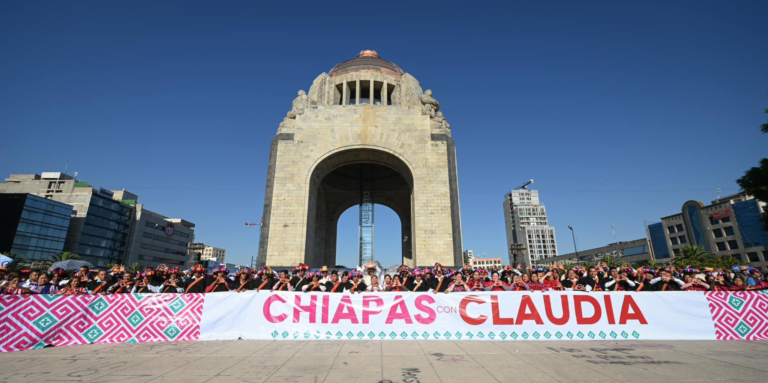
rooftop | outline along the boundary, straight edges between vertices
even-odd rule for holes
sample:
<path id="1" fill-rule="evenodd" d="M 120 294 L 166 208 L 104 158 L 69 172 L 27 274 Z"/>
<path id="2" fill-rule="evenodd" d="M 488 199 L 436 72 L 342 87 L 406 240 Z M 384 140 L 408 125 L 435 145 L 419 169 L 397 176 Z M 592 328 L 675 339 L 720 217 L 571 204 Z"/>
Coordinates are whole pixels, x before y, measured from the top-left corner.
<path id="1" fill-rule="evenodd" d="M 330 76 L 333 77 L 353 72 L 363 72 L 367 71 L 372 72 L 377 72 L 400 78 L 405 73 L 395 64 L 379 57 L 376 51 L 370 50 L 362 50 L 358 56 L 350 60 L 342 62 L 330 70 Z"/>

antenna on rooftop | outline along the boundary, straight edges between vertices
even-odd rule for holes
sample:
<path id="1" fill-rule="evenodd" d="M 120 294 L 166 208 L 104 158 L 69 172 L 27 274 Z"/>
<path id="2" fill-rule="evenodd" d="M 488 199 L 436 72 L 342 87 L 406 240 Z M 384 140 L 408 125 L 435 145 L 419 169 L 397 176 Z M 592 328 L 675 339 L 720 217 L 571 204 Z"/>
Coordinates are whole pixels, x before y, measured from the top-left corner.
<path id="1" fill-rule="evenodd" d="M 718 199 L 722 198 L 721 197 L 721 189 L 719 188 L 717 189 L 718 195 Z"/>

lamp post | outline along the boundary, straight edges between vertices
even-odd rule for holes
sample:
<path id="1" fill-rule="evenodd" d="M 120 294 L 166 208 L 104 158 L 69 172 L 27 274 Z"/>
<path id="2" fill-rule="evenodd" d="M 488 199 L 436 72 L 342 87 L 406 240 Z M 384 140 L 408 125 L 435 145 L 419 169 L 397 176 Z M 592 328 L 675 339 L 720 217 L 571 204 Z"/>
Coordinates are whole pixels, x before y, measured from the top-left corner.
<path id="1" fill-rule="evenodd" d="M 575 233 L 573 227 L 570 225 L 567 227 L 571 230 L 574 244 L 574 246 L 575 252 L 577 259 L 579 255 L 578 254 L 577 245 L 576 247 Z"/>
<path id="2" fill-rule="evenodd" d="M 149 254 L 145 263 L 145 268 L 148 268 L 148 263 L 151 257 L 151 254 L 155 232 L 154 232 L 159 226 L 159 224 L 154 224 L 151 239 L 150 245 Z"/>

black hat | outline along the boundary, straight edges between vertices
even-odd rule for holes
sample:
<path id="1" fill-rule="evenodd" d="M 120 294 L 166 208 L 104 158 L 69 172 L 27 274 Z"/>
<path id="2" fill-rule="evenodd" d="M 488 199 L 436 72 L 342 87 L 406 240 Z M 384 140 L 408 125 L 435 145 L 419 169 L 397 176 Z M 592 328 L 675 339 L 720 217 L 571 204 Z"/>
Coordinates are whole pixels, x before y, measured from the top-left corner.
<path id="1" fill-rule="evenodd" d="M 332 270 L 331 273 L 331 275 L 338 275 L 338 270 Z"/>

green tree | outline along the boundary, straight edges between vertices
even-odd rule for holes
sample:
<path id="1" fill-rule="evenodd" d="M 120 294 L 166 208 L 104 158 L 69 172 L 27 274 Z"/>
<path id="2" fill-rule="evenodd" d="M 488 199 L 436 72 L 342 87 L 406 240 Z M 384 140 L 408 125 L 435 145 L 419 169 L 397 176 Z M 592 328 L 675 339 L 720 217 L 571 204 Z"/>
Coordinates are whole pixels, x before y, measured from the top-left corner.
<path id="1" fill-rule="evenodd" d="M 587 269 L 588 269 L 593 266 L 593 263 L 591 262 L 583 262 L 582 266 Z"/>
<path id="2" fill-rule="evenodd" d="M 699 269 L 707 267 L 710 267 L 715 264 L 716 259 L 713 255 L 705 251 L 704 247 L 696 245 L 698 246 L 686 246 L 681 249 L 681 254 L 672 259 L 675 266 L 680 267 L 692 266 Z"/>
<path id="3" fill-rule="evenodd" d="M 128 271 L 137 272 L 138 272 L 142 270 L 143 266 L 139 263 L 134 263 L 125 269 Z"/>
<path id="4" fill-rule="evenodd" d="M 764 158 L 759 163 L 759 167 L 754 167 L 746 171 L 743 177 L 742 177 L 736 181 L 743 191 L 753 196 L 758 200 L 765 202 L 768 202 L 768 158 Z M 763 216 L 764 229 L 768 230 L 768 214 Z M 761 124 L 761 131 L 764 133 L 768 133 L 768 123 Z M 768 114 L 768 109 L 765 109 L 765 113 Z"/>
<path id="5" fill-rule="evenodd" d="M 654 270 L 662 266 L 661 265 L 658 261 L 655 260 L 655 259 L 651 259 L 644 262 L 644 265 Z"/>
<path id="6" fill-rule="evenodd" d="M 569 262 L 566 262 L 562 264 L 563 268 L 567 271 L 573 268 L 573 264 Z"/>
<path id="7" fill-rule="evenodd" d="M 605 255 L 601 262 L 603 262 L 610 268 L 616 267 L 620 267 L 622 263 L 611 255 Z"/>
<path id="8" fill-rule="evenodd" d="M 713 268 L 719 268 L 725 270 L 730 270 L 734 266 L 742 264 L 743 263 L 731 255 L 726 255 L 724 256 L 717 256 L 713 266 Z"/>
<path id="9" fill-rule="evenodd" d="M 63 253 L 55 254 L 51 254 L 48 259 L 52 262 L 57 262 L 69 260 L 78 260 L 80 259 L 79 255 L 74 253 L 68 252 L 61 252 Z"/>

